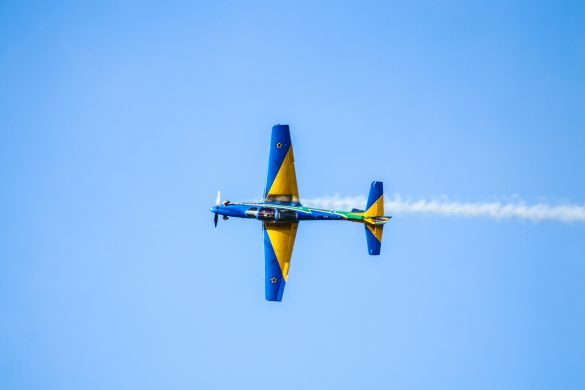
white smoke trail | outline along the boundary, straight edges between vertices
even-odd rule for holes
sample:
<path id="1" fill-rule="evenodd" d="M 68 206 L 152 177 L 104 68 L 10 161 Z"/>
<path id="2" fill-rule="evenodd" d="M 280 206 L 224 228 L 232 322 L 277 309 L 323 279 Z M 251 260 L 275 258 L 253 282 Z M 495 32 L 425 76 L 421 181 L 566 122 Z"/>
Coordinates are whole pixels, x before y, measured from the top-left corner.
<path id="1" fill-rule="evenodd" d="M 526 220 L 535 222 L 548 221 L 571 222 L 585 222 L 585 205 L 565 204 L 556 205 L 548 203 L 527 204 L 521 200 L 507 201 L 462 203 L 457 201 L 451 201 L 445 198 L 438 200 L 404 200 L 396 193 L 391 199 L 386 198 L 385 205 L 386 214 L 390 215 L 413 214 L 419 214 L 496 219 L 511 219 Z M 365 196 L 343 197 L 336 195 L 302 200 L 304 205 L 317 208 L 341 210 L 348 210 L 355 207 L 361 209 L 365 207 L 367 200 Z"/>

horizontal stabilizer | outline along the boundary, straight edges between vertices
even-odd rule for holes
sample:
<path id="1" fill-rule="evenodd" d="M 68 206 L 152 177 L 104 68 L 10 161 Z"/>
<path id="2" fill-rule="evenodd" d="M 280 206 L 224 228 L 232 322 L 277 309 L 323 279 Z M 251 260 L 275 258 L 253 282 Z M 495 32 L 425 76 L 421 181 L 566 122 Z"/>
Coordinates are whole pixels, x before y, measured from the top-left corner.
<path id="1" fill-rule="evenodd" d="M 351 211 L 351 212 L 356 213 L 363 213 L 364 211 L 365 210 L 356 209 L 358 208 L 353 208 Z"/>
<path id="2" fill-rule="evenodd" d="M 365 221 L 365 227 L 368 250 L 369 255 L 378 255 L 380 254 L 384 224 L 389 221 L 390 217 L 384 216 L 384 206 L 383 183 L 379 181 L 373 181 L 371 185 L 367 203 L 366 210 L 364 213 Z"/>
<path id="3" fill-rule="evenodd" d="M 383 225 L 372 225 L 366 224 L 365 227 L 368 250 L 369 255 L 380 255 L 383 229 Z"/>
<path id="4" fill-rule="evenodd" d="M 365 215 L 368 217 L 384 216 L 384 206 L 383 187 L 383 183 L 378 181 L 373 181 L 371 185 L 366 208 Z"/>

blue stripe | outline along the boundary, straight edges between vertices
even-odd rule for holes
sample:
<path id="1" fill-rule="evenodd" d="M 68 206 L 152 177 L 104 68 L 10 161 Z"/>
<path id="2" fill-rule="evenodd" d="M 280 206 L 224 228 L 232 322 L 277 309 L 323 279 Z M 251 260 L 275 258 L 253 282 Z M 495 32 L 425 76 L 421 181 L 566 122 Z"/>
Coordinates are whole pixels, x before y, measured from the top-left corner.
<path id="1" fill-rule="evenodd" d="M 269 301 L 281 301 L 282 299 L 285 282 L 274 250 L 267 231 L 263 224 L 264 232 L 265 265 L 265 298 Z M 273 278 L 275 278 L 275 282 L 273 284 Z"/>
<path id="2" fill-rule="evenodd" d="M 264 193 L 264 199 L 267 195 L 291 146 L 291 140 L 289 126 L 287 125 L 275 125 L 272 129 L 272 134 L 270 148 L 270 153 L 268 167 L 268 174 L 266 186 Z M 281 148 L 277 147 L 278 144 Z"/>
<path id="3" fill-rule="evenodd" d="M 364 225 L 365 230 L 366 232 L 366 236 L 368 249 L 368 253 L 371 255 L 379 255 L 381 250 L 381 243 L 376 237 L 368 228 L 368 227 Z"/>

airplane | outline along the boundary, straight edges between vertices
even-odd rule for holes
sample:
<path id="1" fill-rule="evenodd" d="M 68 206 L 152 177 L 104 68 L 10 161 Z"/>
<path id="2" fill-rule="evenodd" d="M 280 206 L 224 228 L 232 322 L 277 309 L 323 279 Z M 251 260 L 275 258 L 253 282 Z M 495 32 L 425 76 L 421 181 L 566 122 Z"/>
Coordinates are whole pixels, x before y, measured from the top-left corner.
<path id="1" fill-rule="evenodd" d="M 232 217 L 254 219 L 262 221 L 265 255 L 265 298 L 269 301 L 281 301 L 287 280 L 294 243 L 298 227 L 299 221 L 350 221 L 364 224 L 369 255 L 380 255 L 382 238 L 384 224 L 390 220 L 391 216 L 384 216 L 383 182 L 372 181 L 365 210 L 353 209 L 349 211 L 326 210 L 301 206 L 294 164 L 294 157 L 289 125 L 273 125 L 270 147 L 267 182 L 262 202 L 235 202 L 225 201 L 221 203 L 221 196 L 219 190 L 215 206 L 209 210 L 214 214 L 214 224 L 217 228 L 219 214 L 226 220 Z"/>

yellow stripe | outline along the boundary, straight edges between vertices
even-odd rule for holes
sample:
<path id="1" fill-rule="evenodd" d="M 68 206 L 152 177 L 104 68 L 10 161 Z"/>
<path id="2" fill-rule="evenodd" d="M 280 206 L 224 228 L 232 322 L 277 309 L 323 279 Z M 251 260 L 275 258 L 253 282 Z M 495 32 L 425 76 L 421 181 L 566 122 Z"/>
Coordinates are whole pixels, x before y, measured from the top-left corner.
<path id="1" fill-rule="evenodd" d="M 377 201 L 372 204 L 369 209 L 365 211 L 364 216 L 369 217 L 379 216 L 383 216 L 384 214 L 384 198 L 383 193 L 377 200 Z"/>
<path id="2" fill-rule="evenodd" d="M 285 281 L 287 280 L 294 243 L 298 226 L 298 223 L 282 224 L 270 223 L 266 223 L 266 228 L 274 251 L 278 261 Z"/>
<path id="3" fill-rule="evenodd" d="M 295 202 L 299 202 L 299 198 L 296 175 L 294 164 L 294 158 L 293 149 L 291 145 L 270 189 L 267 194 L 267 199 L 280 200 Z"/>
<path id="4" fill-rule="evenodd" d="M 374 225 L 366 224 L 366 227 L 372 232 L 379 242 L 382 242 L 383 226 L 384 225 Z"/>

